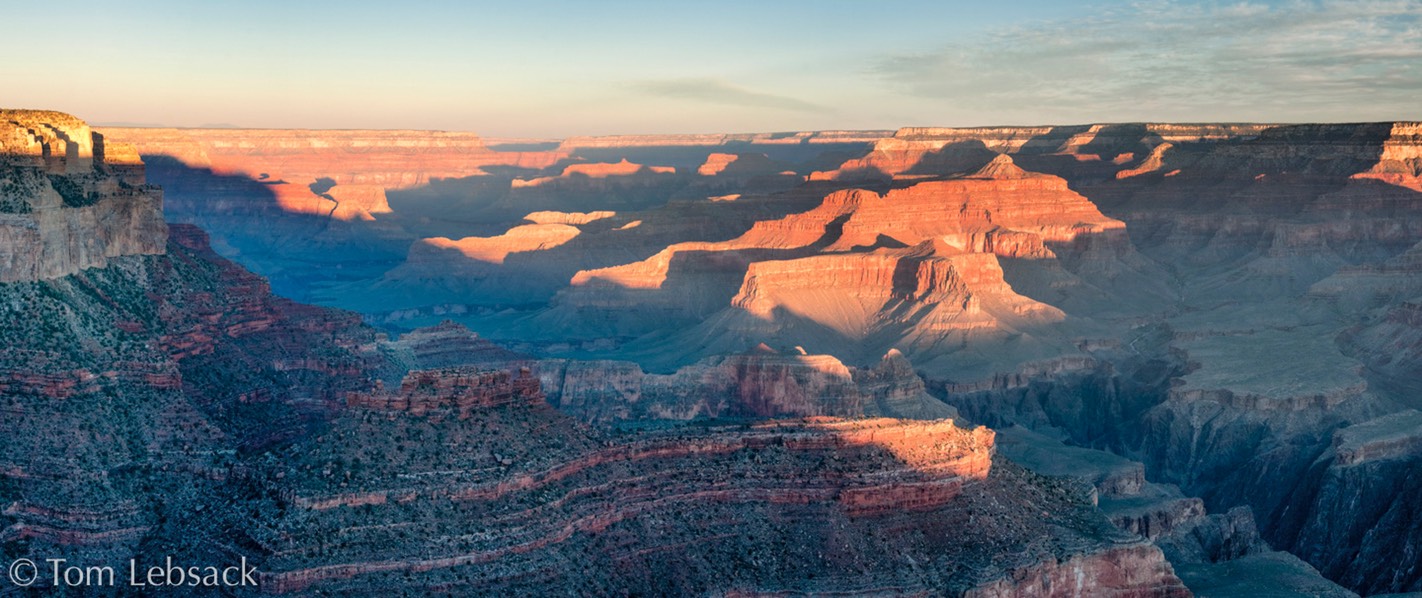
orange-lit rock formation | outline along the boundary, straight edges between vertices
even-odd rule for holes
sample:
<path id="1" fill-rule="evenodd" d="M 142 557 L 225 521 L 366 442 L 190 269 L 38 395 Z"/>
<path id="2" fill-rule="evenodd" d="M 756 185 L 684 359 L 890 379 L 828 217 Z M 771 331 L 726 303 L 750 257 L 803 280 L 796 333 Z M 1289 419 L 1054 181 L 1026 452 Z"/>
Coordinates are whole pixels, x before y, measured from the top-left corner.
<path id="1" fill-rule="evenodd" d="M 530 224 L 513 227 L 503 234 L 495 237 L 468 237 L 456 240 L 441 238 L 426 239 L 412 247 L 410 262 L 417 262 L 422 259 L 418 254 L 423 251 L 453 249 L 469 259 L 501 265 L 509 253 L 544 250 L 561 245 L 580 234 L 579 228 L 565 224 Z"/>
<path id="2" fill-rule="evenodd" d="M 162 192 L 146 184 L 143 166 L 132 149 L 108 140 L 78 119 L 60 112 L 0 109 L 0 282 L 31 281 L 69 275 L 87 268 L 102 267 L 115 257 L 162 253 L 167 229 L 162 216 Z"/>
<path id="3" fill-rule="evenodd" d="M 452 132 L 411 131 L 206 129 L 145 129 L 104 127 L 102 133 L 135 146 L 140 154 L 170 157 L 192 168 L 208 169 L 216 175 L 239 175 L 266 183 L 282 209 L 290 213 L 324 215 L 343 220 L 366 219 L 390 211 L 385 191 L 427 185 L 432 179 L 465 177 L 484 173 L 483 166 L 546 167 L 564 156 L 557 152 L 496 152 L 488 149 L 475 134 Z"/>

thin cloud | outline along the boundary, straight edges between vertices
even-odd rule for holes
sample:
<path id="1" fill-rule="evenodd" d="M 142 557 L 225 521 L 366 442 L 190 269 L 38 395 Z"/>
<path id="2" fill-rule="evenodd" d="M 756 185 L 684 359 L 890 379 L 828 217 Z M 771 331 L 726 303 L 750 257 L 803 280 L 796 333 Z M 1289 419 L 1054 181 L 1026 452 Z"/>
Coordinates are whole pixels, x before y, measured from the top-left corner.
<path id="1" fill-rule="evenodd" d="M 827 107 L 795 98 L 750 90 L 715 79 L 686 78 L 682 79 L 652 80 L 635 82 L 631 86 L 634 90 L 651 96 L 724 105 L 758 108 L 765 108 L 798 112 L 826 112 Z"/>
<path id="2" fill-rule="evenodd" d="M 1272 120 L 1327 120 L 1373 118 L 1417 118 L 1417 99 L 1422 91 L 1422 1 L 1370 0 L 1341 1 L 1315 0 L 1273 6 L 1248 3 L 1145 2 L 1083 18 L 991 31 L 922 53 L 886 56 L 871 71 L 898 92 L 947 102 L 983 114 L 1046 114 L 1056 117 L 1079 115 L 1081 120 L 1116 120 L 1139 117 Z"/>

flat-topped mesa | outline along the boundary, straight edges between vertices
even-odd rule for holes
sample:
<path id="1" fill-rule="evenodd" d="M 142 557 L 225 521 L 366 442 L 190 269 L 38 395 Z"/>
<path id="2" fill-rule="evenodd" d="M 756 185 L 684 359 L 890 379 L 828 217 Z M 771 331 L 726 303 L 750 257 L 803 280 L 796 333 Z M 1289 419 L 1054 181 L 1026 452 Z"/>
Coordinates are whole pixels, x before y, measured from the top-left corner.
<path id="1" fill-rule="evenodd" d="M 1332 446 L 1336 466 L 1351 466 L 1370 461 L 1389 459 L 1407 460 L 1422 460 L 1422 414 L 1415 410 L 1406 410 L 1341 429 L 1334 434 Z"/>
<path id="2" fill-rule="evenodd" d="M 587 285 L 619 287 L 625 289 L 659 289 L 666 280 L 673 261 L 691 254 L 721 252 L 733 257 L 733 252 L 757 249 L 796 249 L 809 247 L 826 236 L 835 220 L 853 212 L 864 198 L 878 196 L 872 192 L 856 189 L 835 192 L 825 197 L 821 204 L 812 210 L 774 220 L 755 222 L 749 231 L 734 239 L 722 242 L 685 242 L 673 244 L 644 260 L 627 264 L 577 272 L 571 280 L 572 292 L 560 295 L 561 299 L 575 302 L 598 302 L 601 297 L 580 297 L 576 289 Z"/>
<path id="3" fill-rule="evenodd" d="M 474 410 L 510 405 L 546 405 L 537 378 L 533 376 L 528 368 L 521 368 L 516 376 L 506 371 L 491 371 L 468 367 L 453 367 L 411 372 L 405 376 L 398 390 L 393 393 L 385 392 L 382 384 L 378 383 L 374 392 L 348 394 L 347 407 L 408 414 L 413 416 L 440 418 L 450 416 L 467 419 Z"/>
<path id="4" fill-rule="evenodd" d="M 131 255 L 163 254 L 168 232 L 162 216 L 162 192 L 145 184 L 143 167 L 132 148 L 109 142 L 74 116 L 52 111 L 0 110 L 0 282 L 34 281 L 65 276 L 87 268 L 106 266 L 110 258 Z"/>
<path id="5" fill-rule="evenodd" d="M 697 173 L 702 176 L 715 176 L 725 171 L 727 167 L 736 162 L 740 157 L 739 155 L 727 153 L 713 153 L 708 156 L 706 161 L 698 168 Z"/>

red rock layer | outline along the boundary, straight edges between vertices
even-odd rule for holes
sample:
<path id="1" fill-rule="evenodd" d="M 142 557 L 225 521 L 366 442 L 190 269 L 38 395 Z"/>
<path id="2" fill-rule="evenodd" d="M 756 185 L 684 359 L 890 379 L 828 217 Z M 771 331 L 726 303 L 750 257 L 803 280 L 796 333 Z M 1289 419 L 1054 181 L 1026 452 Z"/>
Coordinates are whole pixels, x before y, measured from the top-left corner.
<path id="1" fill-rule="evenodd" d="M 349 407 L 440 418 L 453 415 L 465 420 L 476 409 L 516 404 L 529 405 L 543 405 L 543 396 L 539 389 L 538 383 L 527 368 L 521 369 L 516 378 L 506 371 L 483 371 L 467 368 L 416 371 L 406 375 L 398 390 L 387 394 L 379 382 L 372 393 L 351 393 L 346 400 Z"/>
<path id="2" fill-rule="evenodd" d="M 391 572 L 429 572 L 475 565 L 494 573 L 533 557 L 558 554 L 563 544 L 578 545 L 605 536 L 620 536 L 625 526 L 699 511 L 737 519 L 736 512 L 782 512 L 796 522 L 798 513 L 825 509 L 849 520 L 908 517 L 941 509 L 988 476 L 992 463 L 992 433 L 986 429 L 964 430 L 948 422 L 909 423 L 890 420 L 839 421 L 826 419 L 758 424 L 749 427 L 655 434 L 639 439 L 607 442 L 600 448 L 581 453 L 542 455 L 533 470 L 521 464 L 520 447 L 510 445 L 492 457 L 507 471 L 483 472 L 477 469 L 456 477 L 401 476 L 418 484 L 337 475 L 352 486 L 376 482 L 401 484 L 388 489 L 320 495 L 298 489 L 290 499 L 303 511 L 300 518 L 331 523 L 352 517 L 380 517 L 390 510 L 453 503 L 465 514 L 488 513 L 465 524 L 490 532 L 475 550 L 461 551 L 401 548 L 376 560 L 350 560 L 346 550 L 313 561 L 296 552 L 280 552 L 261 578 L 266 591 L 297 592 Z M 827 457 L 841 464 L 822 472 L 796 467 L 795 463 Z M 476 419 L 514 417 L 520 406 L 480 412 Z M 716 482 L 683 482 L 681 472 L 699 470 L 716 478 Z M 654 530 L 644 547 L 651 549 L 667 537 Z M 624 573 L 609 569 L 604 574 L 613 584 Z M 308 563 L 302 566 L 276 565 L 297 558 Z M 746 467 L 746 476 L 728 470 Z M 723 541 L 711 534 L 706 542 Z"/>

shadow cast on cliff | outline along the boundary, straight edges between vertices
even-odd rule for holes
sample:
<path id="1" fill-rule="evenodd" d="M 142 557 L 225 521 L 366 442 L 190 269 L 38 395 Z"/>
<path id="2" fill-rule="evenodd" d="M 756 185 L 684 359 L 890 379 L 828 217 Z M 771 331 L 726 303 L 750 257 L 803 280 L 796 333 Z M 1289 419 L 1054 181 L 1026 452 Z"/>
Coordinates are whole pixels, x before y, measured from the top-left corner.
<path id="1" fill-rule="evenodd" d="M 144 155 L 150 181 L 164 188 L 166 218 L 171 221 L 199 225 L 211 235 L 213 247 L 226 257 L 235 260 L 270 280 L 277 293 L 307 302 L 322 283 L 371 277 L 396 265 L 404 257 L 409 240 L 381 221 L 343 220 L 325 214 L 293 211 L 283 206 L 274 187 L 287 182 L 214 172 L 210 169 L 190 166 L 170 155 Z"/>

